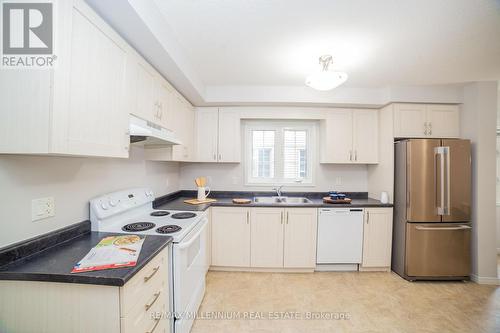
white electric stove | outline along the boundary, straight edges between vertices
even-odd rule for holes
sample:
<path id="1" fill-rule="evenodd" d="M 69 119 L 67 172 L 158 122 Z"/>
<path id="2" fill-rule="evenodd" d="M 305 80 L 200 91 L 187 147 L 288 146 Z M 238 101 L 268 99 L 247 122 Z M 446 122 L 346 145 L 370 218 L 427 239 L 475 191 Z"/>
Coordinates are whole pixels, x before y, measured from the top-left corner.
<path id="1" fill-rule="evenodd" d="M 152 204 L 155 194 L 148 188 L 136 188 L 103 195 L 90 201 L 90 211 L 91 227 L 93 231 L 142 235 L 172 236 L 173 242 L 170 264 L 170 303 L 173 311 L 174 317 L 172 330 L 176 333 L 189 333 L 205 291 L 205 277 L 208 267 L 206 253 L 207 231 L 206 227 L 208 220 L 205 212 L 198 212 L 170 210 L 154 210 Z"/>

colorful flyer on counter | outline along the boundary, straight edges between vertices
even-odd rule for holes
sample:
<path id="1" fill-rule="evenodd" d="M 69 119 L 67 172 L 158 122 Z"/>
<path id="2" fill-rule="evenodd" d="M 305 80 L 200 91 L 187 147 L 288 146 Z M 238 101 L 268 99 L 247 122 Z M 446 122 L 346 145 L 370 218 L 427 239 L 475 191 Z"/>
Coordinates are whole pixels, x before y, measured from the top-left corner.
<path id="1" fill-rule="evenodd" d="M 144 240 L 145 239 L 135 235 L 125 235 L 121 236 L 112 236 L 103 238 L 96 246 L 92 248 L 88 254 L 74 267 L 71 273 L 76 273 L 93 271 L 126 267 L 132 267 L 136 265 Z"/>

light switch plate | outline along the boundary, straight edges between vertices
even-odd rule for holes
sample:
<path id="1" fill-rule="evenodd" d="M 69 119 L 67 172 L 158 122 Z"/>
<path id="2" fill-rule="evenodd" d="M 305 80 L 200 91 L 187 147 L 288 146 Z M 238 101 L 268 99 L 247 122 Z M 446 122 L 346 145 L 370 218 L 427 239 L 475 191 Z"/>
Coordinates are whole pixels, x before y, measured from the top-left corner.
<path id="1" fill-rule="evenodd" d="M 36 221 L 55 216 L 55 201 L 53 197 L 45 197 L 47 198 L 32 199 L 32 221 Z"/>

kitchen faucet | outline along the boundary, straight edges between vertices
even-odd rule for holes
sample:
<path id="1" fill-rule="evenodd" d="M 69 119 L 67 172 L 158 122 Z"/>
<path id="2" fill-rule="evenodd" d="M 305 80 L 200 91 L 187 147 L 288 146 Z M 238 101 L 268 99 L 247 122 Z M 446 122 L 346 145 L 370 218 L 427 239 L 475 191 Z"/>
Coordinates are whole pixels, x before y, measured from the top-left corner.
<path id="1" fill-rule="evenodd" d="M 284 185 L 281 185 L 278 187 L 272 189 L 275 190 L 277 194 L 278 197 L 281 197 L 282 191 L 282 189 Z"/>

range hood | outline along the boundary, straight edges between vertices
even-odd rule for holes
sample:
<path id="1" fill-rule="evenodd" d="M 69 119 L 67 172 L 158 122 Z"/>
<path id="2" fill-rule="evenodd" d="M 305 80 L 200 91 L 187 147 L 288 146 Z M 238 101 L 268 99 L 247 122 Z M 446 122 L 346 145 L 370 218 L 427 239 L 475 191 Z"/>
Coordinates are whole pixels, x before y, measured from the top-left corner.
<path id="1" fill-rule="evenodd" d="M 130 133 L 130 142 L 135 144 L 136 143 L 146 146 L 163 147 L 182 144 L 182 142 L 176 137 L 174 132 L 151 122 L 142 119 L 132 115 L 130 117 L 129 131 Z"/>

